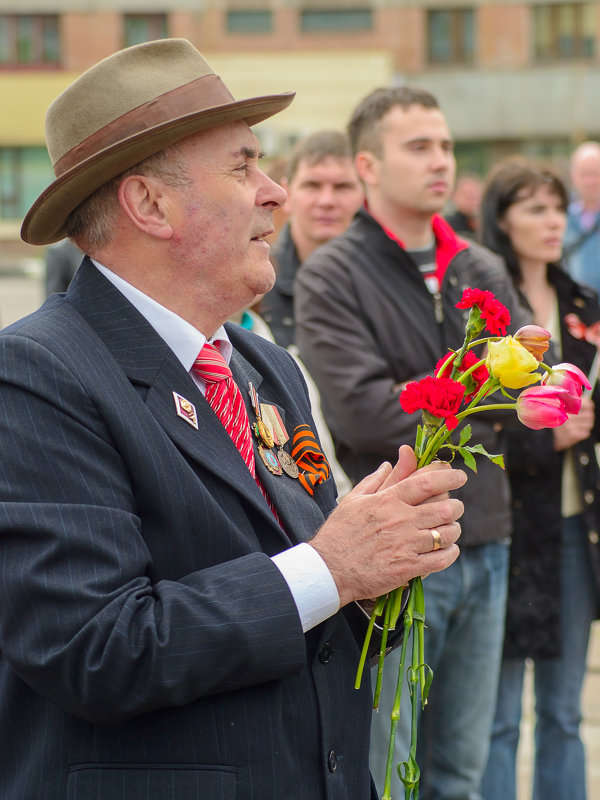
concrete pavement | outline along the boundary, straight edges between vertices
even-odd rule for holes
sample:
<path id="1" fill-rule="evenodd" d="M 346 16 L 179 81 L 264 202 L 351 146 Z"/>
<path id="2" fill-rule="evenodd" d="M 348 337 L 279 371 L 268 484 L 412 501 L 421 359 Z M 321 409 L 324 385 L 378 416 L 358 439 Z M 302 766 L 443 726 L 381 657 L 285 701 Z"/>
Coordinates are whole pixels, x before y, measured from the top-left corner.
<path id="1" fill-rule="evenodd" d="M 586 681 L 584 687 L 582 707 L 584 717 L 582 732 L 587 752 L 588 784 L 588 800 L 600 800 L 600 621 L 593 626 Z M 20 275 L 0 273 L 0 324 L 5 326 L 36 309 L 43 302 L 42 265 L 31 261 L 27 272 Z M 532 772 L 533 732 L 535 720 L 531 690 L 531 674 L 529 670 L 526 682 L 525 695 L 523 703 L 523 718 L 518 760 L 518 770 L 519 800 L 530 800 L 531 796 L 530 787 Z"/>
<path id="2" fill-rule="evenodd" d="M 43 302 L 44 294 L 41 264 L 32 263 L 29 272 L 18 274 L 0 272 L 0 326 L 3 327 L 32 312 Z"/>

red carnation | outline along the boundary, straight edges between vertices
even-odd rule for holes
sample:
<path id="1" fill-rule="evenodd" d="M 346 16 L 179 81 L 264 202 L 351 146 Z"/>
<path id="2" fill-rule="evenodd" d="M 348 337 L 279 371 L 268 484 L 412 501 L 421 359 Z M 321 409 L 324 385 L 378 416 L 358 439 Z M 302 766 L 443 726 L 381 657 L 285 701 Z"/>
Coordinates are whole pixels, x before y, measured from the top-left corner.
<path id="1" fill-rule="evenodd" d="M 489 377 L 489 373 L 484 363 L 471 372 L 465 382 L 465 400 L 467 403 L 472 400 Z M 468 350 L 464 355 L 460 366 L 457 373 L 461 374 L 468 370 L 481 360 L 473 351 Z M 441 369 L 446 362 L 453 357 L 454 353 L 452 351 L 438 361 L 433 374 L 438 375 Z M 449 376 L 452 368 L 448 366 L 444 372 L 444 376 Z"/>
<path id="2" fill-rule="evenodd" d="M 456 416 L 464 396 L 465 386 L 459 382 L 445 377 L 437 378 L 428 376 L 421 380 L 408 383 L 400 396 L 400 402 L 404 412 L 411 413 L 420 410 L 436 418 L 444 420 L 449 431 L 453 430 L 458 424 Z"/>
<path id="3" fill-rule="evenodd" d="M 463 309 L 478 307 L 481 318 L 485 321 L 488 332 L 493 335 L 500 335 L 504 336 L 511 319 L 509 310 L 499 301 L 495 297 L 491 291 L 468 287 L 464 291 L 461 300 L 456 304 L 456 308 Z"/>
<path id="4" fill-rule="evenodd" d="M 440 359 L 437 363 L 434 370 L 434 374 L 437 378 L 445 365 L 447 365 L 443 371 L 443 377 L 449 377 L 452 370 L 452 364 L 447 364 L 454 361 L 455 351 L 451 351 Z"/>

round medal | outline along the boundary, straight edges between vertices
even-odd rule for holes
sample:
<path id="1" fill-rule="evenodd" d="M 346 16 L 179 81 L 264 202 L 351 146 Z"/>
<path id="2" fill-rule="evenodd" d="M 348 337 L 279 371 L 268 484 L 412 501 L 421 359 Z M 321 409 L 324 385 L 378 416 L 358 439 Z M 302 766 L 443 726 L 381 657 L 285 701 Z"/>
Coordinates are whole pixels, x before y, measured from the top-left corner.
<path id="1" fill-rule="evenodd" d="M 259 454 L 267 469 L 274 474 L 281 476 L 283 472 L 282 467 L 278 460 L 276 455 L 270 450 L 268 450 L 260 445 L 258 447 Z"/>
<path id="2" fill-rule="evenodd" d="M 299 472 L 298 466 L 291 456 L 284 450 L 280 449 L 277 454 L 278 459 L 284 472 L 291 478 L 298 478 Z"/>

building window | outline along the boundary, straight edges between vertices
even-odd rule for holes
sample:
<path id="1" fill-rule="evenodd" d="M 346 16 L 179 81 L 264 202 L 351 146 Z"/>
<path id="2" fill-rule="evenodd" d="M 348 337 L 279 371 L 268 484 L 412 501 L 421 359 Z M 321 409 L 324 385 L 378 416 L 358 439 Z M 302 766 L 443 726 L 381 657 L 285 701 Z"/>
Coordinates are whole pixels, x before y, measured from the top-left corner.
<path id="1" fill-rule="evenodd" d="M 306 33 L 319 32 L 346 32 L 367 31 L 372 29 L 373 22 L 371 9 L 353 9 L 333 10 L 305 10 L 301 12 L 301 30 Z"/>
<path id="2" fill-rule="evenodd" d="M 0 147 L 0 219 L 22 219 L 35 200 L 54 178 L 52 167 L 45 147 Z"/>
<path id="3" fill-rule="evenodd" d="M 272 32 L 272 12 L 269 10 L 232 10 L 227 12 L 226 24 L 228 33 L 241 34 L 267 34 Z"/>
<path id="4" fill-rule="evenodd" d="M 0 17 L 0 66 L 7 67 L 19 67 L 29 65 L 35 66 L 48 65 L 57 66 L 59 62 L 59 47 L 58 16 L 49 14 L 31 15 L 2 15 Z"/>
<path id="5" fill-rule="evenodd" d="M 428 58 L 430 64 L 468 64 L 473 62 L 475 46 L 475 17 L 473 9 L 429 10 L 427 14 L 428 46 Z"/>
<path id="6" fill-rule="evenodd" d="M 166 14 L 125 14 L 124 20 L 123 46 L 126 47 L 160 39 L 167 37 L 167 19 Z"/>
<path id="7" fill-rule="evenodd" d="M 534 58 L 538 61 L 548 61 L 579 58 L 594 58 L 595 51 L 596 7 L 591 3 L 570 2 L 535 6 L 533 12 Z"/>

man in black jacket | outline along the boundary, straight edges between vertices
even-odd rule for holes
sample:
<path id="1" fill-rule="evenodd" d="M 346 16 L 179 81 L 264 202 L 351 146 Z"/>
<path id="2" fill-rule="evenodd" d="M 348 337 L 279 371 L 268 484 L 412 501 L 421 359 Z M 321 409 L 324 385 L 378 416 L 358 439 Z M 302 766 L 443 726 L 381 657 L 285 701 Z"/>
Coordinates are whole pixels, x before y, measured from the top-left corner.
<path id="1" fill-rule="evenodd" d="M 353 481 L 359 481 L 382 458 L 386 458 L 402 443 L 413 443 L 420 414 L 404 414 L 397 399 L 402 384 L 431 372 L 445 352 L 462 344 L 465 318 L 455 306 L 467 286 L 489 289 L 514 312 L 518 307 L 505 266 L 488 251 L 459 238 L 439 215 L 447 203 L 456 172 L 451 134 L 435 98 L 426 92 L 404 88 L 376 90 L 359 104 L 348 126 L 356 165 L 366 191 L 366 204 L 343 235 L 316 251 L 304 264 L 296 284 L 297 339 L 301 355 L 320 389 L 325 417 L 334 438 L 339 461 Z M 501 651 L 510 529 L 509 494 L 505 473 L 485 459 L 478 459 L 478 471 L 460 496 L 466 503 L 460 557 L 450 570 L 424 581 L 427 614 L 426 659 L 436 675 L 420 727 L 418 759 L 422 773 L 422 796 L 428 800 L 475 800 L 486 761 Z M 390 724 L 388 716 L 384 712 L 373 717 L 372 768 L 376 782 L 383 781 Z M 491 453 L 502 449 L 494 419 L 473 422 L 473 441 L 481 442 Z M 396 678 L 393 653 L 386 663 L 381 709 L 391 708 Z M 408 754 L 408 714 L 403 714 L 397 751 L 398 761 Z"/>

